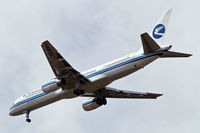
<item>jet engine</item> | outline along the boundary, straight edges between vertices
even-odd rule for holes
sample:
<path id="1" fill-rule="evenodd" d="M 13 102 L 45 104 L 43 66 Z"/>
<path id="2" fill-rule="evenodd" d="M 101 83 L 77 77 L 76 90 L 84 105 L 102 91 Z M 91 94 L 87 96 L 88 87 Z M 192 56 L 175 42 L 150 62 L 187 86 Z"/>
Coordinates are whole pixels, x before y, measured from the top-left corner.
<path id="1" fill-rule="evenodd" d="M 90 111 L 95 109 L 101 106 L 106 104 L 107 102 L 105 98 L 105 97 L 101 98 L 93 98 L 86 101 L 82 104 L 83 109 L 86 111 Z"/>
<path id="2" fill-rule="evenodd" d="M 42 89 L 44 93 L 49 93 L 55 91 L 61 87 L 61 81 L 57 80 L 52 80 L 54 81 L 50 81 L 42 85 Z"/>

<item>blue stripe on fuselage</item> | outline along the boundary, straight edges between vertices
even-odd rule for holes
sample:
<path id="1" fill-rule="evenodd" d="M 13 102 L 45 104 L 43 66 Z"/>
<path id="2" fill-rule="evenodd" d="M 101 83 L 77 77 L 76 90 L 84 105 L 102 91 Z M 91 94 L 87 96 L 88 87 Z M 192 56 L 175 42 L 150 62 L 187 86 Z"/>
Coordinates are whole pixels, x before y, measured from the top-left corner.
<path id="1" fill-rule="evenodd" d="M 15 107 L 22 104 L 30 101 L 45 95 L 47 94 L 45 93 L 41 92 L 43 93 L 38 94 L 34 96 L 21 101 L 13 105 L 10 109 L 10 110 Z"/>
<path id="2" fill-rule="evenodd" d="M 111 70 L 127 64 L 140 60 L 146 58 L 153 56 L 158 55 L 164 52 L 167 52 L 167 50 L 162 50 L 160 51 L 159 51 L 152 53 L 148 55 L 144 55 L 134 58 L 128 60 L 112 66 L 99 71 L 98 71 L 86 76 L 86 78 L 90 78 L 97 75 Z"/>

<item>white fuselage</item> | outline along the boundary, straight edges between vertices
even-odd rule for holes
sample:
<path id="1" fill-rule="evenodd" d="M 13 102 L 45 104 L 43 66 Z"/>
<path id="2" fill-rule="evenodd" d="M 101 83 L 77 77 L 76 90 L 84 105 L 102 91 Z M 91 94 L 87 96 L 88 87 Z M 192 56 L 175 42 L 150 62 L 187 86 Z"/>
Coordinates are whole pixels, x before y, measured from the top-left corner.
<path id="1" fill-rule="evenodd" d="M 120 58 L 107 63 L 94 68 L 80 74 L 82 74 L 83 75 L 91 81 L 91 83 L 84 85 L 80 86 L 80 89 L 83 89 L 85 93 L 91 93 L 101 88 L 103 88 L 108 85 L 114 81 L 130 74 L 142 68 L 153 61 L 160 57 L 158 52 L 147 55 L 142 54 L 144 53 L 140 53 L 130 54 Z M 35 91 L 24 95 L 19 98 L 15 101 L 10 109 L 9 114 L 13 116 L 22 114 L 26 112 L 27 110 L 31 111 L 44 106 L 62 99 L 69 98 L 73 98 L 78 96 L 73 93 L 74 89 L 75 88 L 68 89 L 64 89 L 60 88 L 55 91 L 48 93 L 43 92 L 43 90 L 41 89 Z M 53 81 L 46 83 L 47 84 L 51 82 Z"/>

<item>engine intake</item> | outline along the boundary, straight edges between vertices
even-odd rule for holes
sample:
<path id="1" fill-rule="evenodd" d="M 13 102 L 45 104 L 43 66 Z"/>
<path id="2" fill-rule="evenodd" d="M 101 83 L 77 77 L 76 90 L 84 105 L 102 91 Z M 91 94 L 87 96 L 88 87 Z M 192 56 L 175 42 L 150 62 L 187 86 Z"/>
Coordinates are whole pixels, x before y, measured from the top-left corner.
<path id="1" fill-rule="evenodd" d="M 82 104 L 83 109 L 86 111 L 90 111 L 95 109 L 103 105 L 106 105 L 107 103 L 106 98 L 104 97 L 95 97 L 97 98 L 93 98 L 86 101 Z"/>
<path id="2" fill-rule="evenodd" d="M 61 81 L 57 80 L 52 80 L 54 81 L 50 81 L 42 85 L 42 89 L 44 93 L 49 93 L 55 91 L 61 87 Z"/>
<path id="3" fill-rule="evenodd" d="M 83 109 L 86 111 L 90 111 L 95 109 L 101 106 L 102 105 L 97 104 L 96 102 L 96 98 L 92 98 L 94 99 L 90 99 L 86 101 L 82 104 Z"/>

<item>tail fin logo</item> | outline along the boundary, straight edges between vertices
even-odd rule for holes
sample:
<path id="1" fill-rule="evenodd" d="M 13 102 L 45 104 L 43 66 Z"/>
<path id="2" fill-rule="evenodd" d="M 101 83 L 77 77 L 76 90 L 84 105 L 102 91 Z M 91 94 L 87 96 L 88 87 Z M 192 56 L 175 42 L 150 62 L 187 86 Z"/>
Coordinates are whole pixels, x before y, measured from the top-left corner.
<path id="1" fill-rule="evenodd" d="M 157 24 L 153 30 L 153 33 L 152 34 L 155 39 L 159 39 L 160 38 L 164 35 L 165 31 L 165 26 L 162 24 L 158 24 L 158 26 Z"/>

